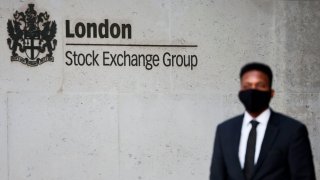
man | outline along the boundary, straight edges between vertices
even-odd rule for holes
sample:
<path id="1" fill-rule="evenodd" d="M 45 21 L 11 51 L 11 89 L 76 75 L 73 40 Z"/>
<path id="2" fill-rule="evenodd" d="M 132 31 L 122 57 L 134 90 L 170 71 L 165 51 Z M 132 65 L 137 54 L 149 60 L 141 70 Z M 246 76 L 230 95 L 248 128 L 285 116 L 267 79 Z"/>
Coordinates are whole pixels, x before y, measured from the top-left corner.
<path id="1" fill-rule="evenodd" d="M 246 110 L 244 114 L 238 116 L 230 119 L 218 125 L 216 132 L 211 168 L 210 180 L 315 180 L 315 175 L 312 154 L 307 130 L 305 125 L 291 118 L 273 111 L 269 107 L 270 100 L 274 95 L 274 91 L 272 88 L 272 72 L 269 66 L 259 63 L 251 63 L 244 66 L 240 71 L 241 88 L 239 92 L 239 98 Z"/>

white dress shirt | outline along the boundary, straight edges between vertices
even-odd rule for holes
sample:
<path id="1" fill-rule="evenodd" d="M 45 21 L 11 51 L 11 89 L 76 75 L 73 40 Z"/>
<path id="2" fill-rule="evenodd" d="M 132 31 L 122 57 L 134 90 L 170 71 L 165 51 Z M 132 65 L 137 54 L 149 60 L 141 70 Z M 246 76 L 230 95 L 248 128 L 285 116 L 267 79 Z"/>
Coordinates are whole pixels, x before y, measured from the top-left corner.
<path id="1" fill-rule="evenodd" d="M 267 126 L 271 113 L 270 109 L 268 108 L 258 116 L 259 117 L 254 118 L 247 112 L 245 112 L 241 130 L 241 134 L 239 148 L 239 152 L 238 152 L 240 164 L 242 169 L 244 168 L 246 150 L 249 133 L 252 127 L 250 121 L 254 119 L 255 120 L 259 122 L 258 126 L 257 127 L 257 134 L 256 141 L 255 156 L 254 161 L 255 165 L 257 163 L 261 148 L 262 143 L 265 133 Z"/>

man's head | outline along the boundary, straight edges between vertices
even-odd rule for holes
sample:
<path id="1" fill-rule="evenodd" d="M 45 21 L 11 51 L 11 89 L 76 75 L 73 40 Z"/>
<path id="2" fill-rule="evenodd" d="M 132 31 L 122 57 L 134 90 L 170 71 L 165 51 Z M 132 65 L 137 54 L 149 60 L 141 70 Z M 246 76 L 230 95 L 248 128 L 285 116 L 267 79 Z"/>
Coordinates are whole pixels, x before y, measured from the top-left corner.
<path id="1" fill-rule="evenodd" d="M 241 85 L 241 89 L 243 90 L 253 88 L 251 89 L 256 89 L 267 90 L 265 89 L 271 90 L 272 86 L 272 82 L 273 76 L 271 68 L 268 65 L 260 63 L 253 62 L 245 65 L 241 68 L 240 75 Z"/>
<path id="2" fill-rule="evenodd" d="M 261 63 L 250 63 L 245 65 L 241 68 L 240 75 L 240 88 L 239 97 L 241 101 L 244 105 L 247 111 L 253 115 L 258 115 L 270 106 L 269 105 L 270 100 L 274 95 L 274 91 L 272 88 L 272 80 L 273 78 L 272 71 L 269 66 Z"/>

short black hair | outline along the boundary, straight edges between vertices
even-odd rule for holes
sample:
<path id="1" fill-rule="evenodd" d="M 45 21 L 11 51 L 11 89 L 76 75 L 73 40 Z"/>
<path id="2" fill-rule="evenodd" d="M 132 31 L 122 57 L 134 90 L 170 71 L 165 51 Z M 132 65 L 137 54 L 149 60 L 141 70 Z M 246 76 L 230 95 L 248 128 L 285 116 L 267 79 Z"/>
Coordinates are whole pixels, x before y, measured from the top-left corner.
<path id="1" fill-rule="evenodd" d="M 240 80 L 244 74 L 249 71 L 256 70 L 262 72 L 268 76 L 269 82 L 269 86 L 272 87 L 272 83 L 273 75 L 271 68 L 267 65 L 262 63 L 254 62 L 250 63 L 249 63 L 245 65 L 241 68 L 240 75 Z"/>

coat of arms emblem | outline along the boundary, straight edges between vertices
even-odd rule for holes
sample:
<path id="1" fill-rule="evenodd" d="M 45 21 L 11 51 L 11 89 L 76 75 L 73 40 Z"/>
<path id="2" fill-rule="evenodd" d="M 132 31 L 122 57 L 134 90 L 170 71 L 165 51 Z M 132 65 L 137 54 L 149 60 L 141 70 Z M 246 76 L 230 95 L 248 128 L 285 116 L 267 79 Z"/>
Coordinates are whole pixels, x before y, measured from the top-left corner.
<path id="1" fill-rule="evenodd" d="M 49 61 L 53 62 L 54 58 L 52 55 L 56 47 L 57 43 L 55 36 L 57 30 L 57 26 L 55 21 L 50 21 L 49 19 L 50 15 L 46 12 L 41 12 L 38 14 L 34 9 L 34 4 L 28 4 L 28 9 L 24 12 L 20 12 L 16 11 L 13 15 L 13 20 L 8 20 L 7 24 L 7 28 L 10 38 L 7 39 L 8 46 L 12 52 L 11 61 L 18 61 L 29 66 L 37 66 L 45 62 Z M 25 54 L 24 57 L 20 56 L 18 52 Z M 42 58 L 40 55 L 46 53 Z"/>

